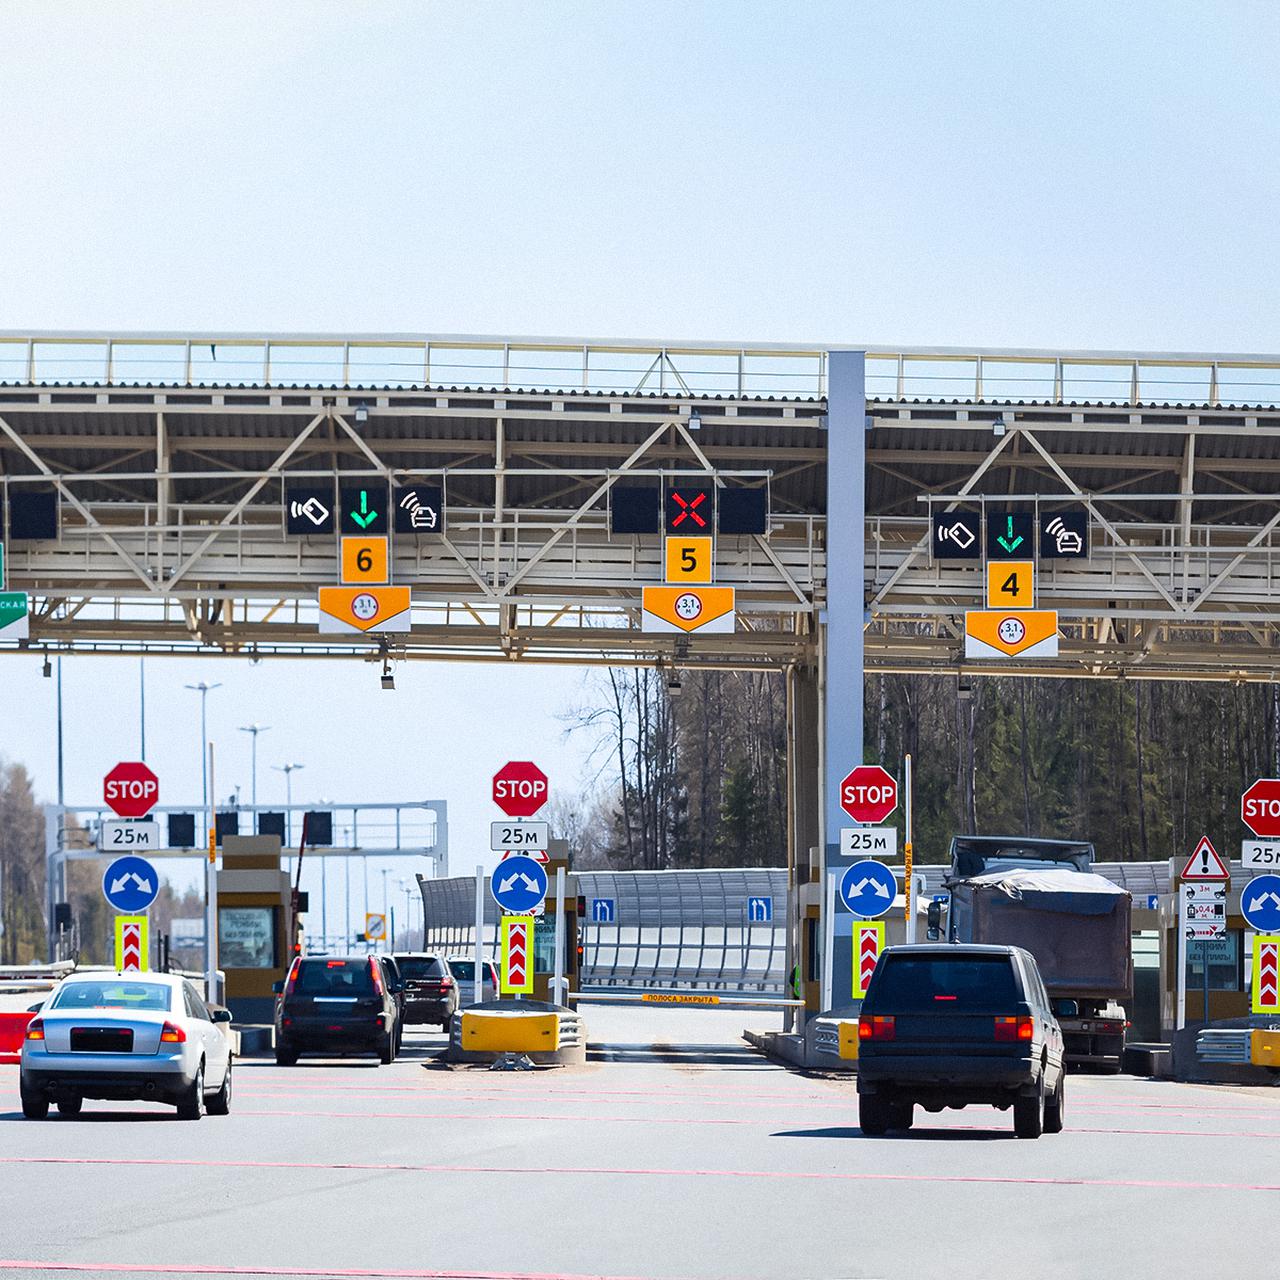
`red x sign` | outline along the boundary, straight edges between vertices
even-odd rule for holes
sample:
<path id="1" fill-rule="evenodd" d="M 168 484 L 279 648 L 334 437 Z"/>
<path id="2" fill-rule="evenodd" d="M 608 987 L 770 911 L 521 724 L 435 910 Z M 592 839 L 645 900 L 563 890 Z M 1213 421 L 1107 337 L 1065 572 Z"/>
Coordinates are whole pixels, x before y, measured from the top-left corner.
<path id="1" fill-rule="evenodd" d="M 688 531 L 708 528 L 711 511 L 711 499 L 708 489 L 692 489 L 687 486 L 682 490 L 671 488 L 666 490 L 666 528 L 669 533 L 678 530 Z"/>

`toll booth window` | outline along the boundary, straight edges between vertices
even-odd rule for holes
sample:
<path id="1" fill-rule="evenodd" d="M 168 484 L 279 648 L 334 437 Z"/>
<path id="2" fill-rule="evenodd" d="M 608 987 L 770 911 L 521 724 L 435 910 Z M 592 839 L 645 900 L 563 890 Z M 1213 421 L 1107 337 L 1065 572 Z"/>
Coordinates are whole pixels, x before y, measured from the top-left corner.
<path id="1" fill-rule="evenodd" d="M 219 961 L 225 969 L 268 969 L 274 967 L 276 954 L 275 913 L 271 907 L 220 907 L 219 912 Z"/>
<path id="2" fill-rule="evenodd" d="M 533 949 L 535 973 L 553 973 L 555 966 L 554 934 L 555 928 L 554 919 L 543 916 L 535 918 L 534 943 Z"/>
<path id="3" fill-rule="evenodd" d="M 1201 948 L 1206 948 L 1209 970 L 1209 989 L 1215 991 L 1240 991 L 1244 988 L 1241 960 L 1241 931 L 1228 931 L 1224 936 L 1205 940 L 1188 940 L 1187 945 L 1187 983 L 1188 999 L 1193 998 L 1195 992 L 1204 988 L 1204 955 Z"/>

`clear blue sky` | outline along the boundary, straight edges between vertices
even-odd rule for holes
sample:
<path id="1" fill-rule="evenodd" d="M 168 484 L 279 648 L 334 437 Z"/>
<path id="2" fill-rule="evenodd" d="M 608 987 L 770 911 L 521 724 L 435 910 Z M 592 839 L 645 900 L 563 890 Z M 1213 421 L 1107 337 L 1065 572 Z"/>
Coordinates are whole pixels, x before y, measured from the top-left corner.
<path id="1" fill-rule="evenodd" d="M 1278 348 L 1275 210 L 1280 207 L 1277 11 L 1271 4 L 1005 4 L 515 3 L 287 4 L 8 3 L 0 20 L 0 105 L 6 122 L 0 195 L 0 327 L 401 331 L 1261 351 Z M 383 695 L 369 667 L 152 662 L 149 754 L 188 789 L 197 763 L 190 679 L 223 679 L 209 706 L 230 782 L 248 783 L 247 737 L 233 731 L 251 718 L 277 726 L 261 740 L 263 764 L 301 759 L 300 798 L 443 796 L 453 804 L 455 849 L 482 838 L 488 773 L 510 754 L 545 759 L 566 791 L 579 787 L 585 744 L 564 743 L 554 712 L 581 697 L 580 674 L 418 665 Z M 70 794 L 95 796 L 104 767 L 131 750 L 133 666 L 83 658 L 67 662 Z M 43 795 L 53 792 L 51 689 L 33 659 L 3 659 L 0 752 L 31 765 Z"/>

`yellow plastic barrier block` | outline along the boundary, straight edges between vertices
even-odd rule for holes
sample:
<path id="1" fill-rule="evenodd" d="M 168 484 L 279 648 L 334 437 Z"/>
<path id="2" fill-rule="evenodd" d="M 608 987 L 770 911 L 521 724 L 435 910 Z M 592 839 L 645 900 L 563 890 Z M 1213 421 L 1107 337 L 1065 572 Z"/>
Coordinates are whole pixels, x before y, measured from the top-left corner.
<path id="1" fill-rule="evenodd" d="M 1271 1067 L 1280 1067 L 1280 1031 L 1254 1029 L 1251 1036 L 1251 1062 L 1255 1065 Z"/>
<path id="2" fill-rule="evenodd" d="M 859 1054 L 858 1021 L 843 1020 L 838 1023 L 839 1033 L 839 1055 L 841 1059 L 858 1060 Z"/>
<path id="3" fill-rule="evenodd" d="M 552 1012 L 499 1011 L 464 1011 L 462 1015 L 462 1048 L 467 1051 L 511 1053 L 556 1051 L 559 1047 L 559 1016 Z"/>

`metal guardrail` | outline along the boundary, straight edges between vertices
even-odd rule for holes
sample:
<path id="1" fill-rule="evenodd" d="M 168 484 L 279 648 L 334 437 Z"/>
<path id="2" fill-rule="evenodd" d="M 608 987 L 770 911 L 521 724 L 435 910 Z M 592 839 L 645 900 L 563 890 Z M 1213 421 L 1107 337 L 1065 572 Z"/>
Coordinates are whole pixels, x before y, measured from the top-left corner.
<path id="1" fill-rule="evenodd" d="M 867 395 L 884 399 L 1138 403 L 1275 404 L 1280 400 L 1280 356 L 1271 354 L 933 347 L 851 343 L 732 343 L 465 335 L 200 332 L 0 331 L 0 382 L 32 384 L 71 383 L 111 387 L 147 384 L 288 386 L 390 386 L 407 388 L 452 385 L 521 390 L 702 396 L 823 398 L 827 390 L 827 353 L 831 350 L 865 350 L 867 357 Z"/>
<path id="2" fill-rule="evenodd" d="M 1229 1064 L 1247 1064 L 1251 1063 L 1252 1028 L 1229 1029 L 1203 1029 L 1196 1036 L 1196 1055 L 1201 1061 Z"/>

